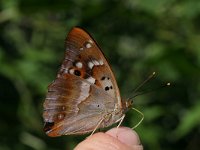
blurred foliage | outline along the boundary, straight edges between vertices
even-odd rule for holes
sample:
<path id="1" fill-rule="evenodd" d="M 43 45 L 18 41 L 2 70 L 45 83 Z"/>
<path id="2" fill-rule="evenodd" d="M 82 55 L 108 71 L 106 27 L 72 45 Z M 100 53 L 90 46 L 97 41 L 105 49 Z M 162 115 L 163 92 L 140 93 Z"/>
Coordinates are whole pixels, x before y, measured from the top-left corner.
<path id="1" fill-rule="evenodd" d="M 145 149 L 156 149 L 171 150 L 176 149 L 195 150 L 199 149 L 200 129 L 200 27 L 200 1 L 194 0 L 161 0 L 94 0 L 90 1 L 82 0 L 45 0 L 41 1 L 37 0 L 0 0 L 0 112 L 1 116 L 0 123 L 0 150 L 9 150 L 13 149 L 20 150 L 30 149 L 41 150 L 71 149 L 79 142 L 85 138 L 85 136 L 66 136 L 55 138 L 47 137 L 43 131 L 42 111 L 43 111 L 42 105 L 44 100 L 48 85 L 55 77 L 64 55 L 64 40 L 67 33 L 73 26 L 79 26 L 84 28 L 93 35 L 103 50 L 112 66 L 117 79 L 123 96 L 129 96 L 131 89 L 138 86 L 150 74 L 155 70 L 157 74 L 156 78 L 144 86 L 142 90 L 155 88 L 167 82 L 171 82 L 172 86 L 152 93 L 136 97 L 133 106 L 144 113 L 145 119 L 136 130 L 140 136 Z M 123 124 L 132 128 L 138 121 L 140 116 L 135 111 L 129 111 Z"/>

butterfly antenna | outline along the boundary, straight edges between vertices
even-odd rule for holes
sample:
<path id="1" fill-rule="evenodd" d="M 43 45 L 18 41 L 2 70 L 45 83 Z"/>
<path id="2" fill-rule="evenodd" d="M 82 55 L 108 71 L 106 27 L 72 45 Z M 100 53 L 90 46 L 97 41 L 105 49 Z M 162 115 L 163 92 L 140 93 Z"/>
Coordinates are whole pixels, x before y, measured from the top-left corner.
<path id="1" fill-rule="evenodd" d="M 156 73 L 154 72 L 146 78 L 138 87 L 130 91 L 131 93 L 135 93 L 137 91 L 145 84 L 149 81 L 154 77 Z M 128 99 L 129 99 L 129 98 L 128 97 Z"/>
<path id="2" fill-rule="evenodd" d="M 170 86 L 171 84 L 172 83 L 168 83 L 166 84 L 161 86 L 150 90 L 148 91 L 144 91 L 128 99 L 132 101 L 131 99 L 132 99 L 137 96 L 140 95 L 144 94 L 149 93 L 158 89 L 160 90 L 161 89 L 167 86 Z M 131 128 L 133 129 L 137 128 L 141 123 L 144 119 L 144 114 L 140 111 L 137 109 L 133 107 L 131 108 L 137 112 L 137 113 L 141 115 L 141 118 L 139 122 L 133 127 Z"/>
<path id="3" fill-rule="evenodd" d="M 141 95 L 153 92 L 154 91 L 159 90 L 166 87 L 171 85 L 171 83 L 169 82 L 165 84 L 155 88 L 149 90 L 145 90 L 127 99 L 129 99 L 130 100 L 140 95 Z"/>
<path id="4" fill-rule="evenodd" d="M 154 72 L 146 78 L 138 87 L 131 91 L 134 93 L 140 89 L 140 88 L 154 77 L 156 73 Z"/>

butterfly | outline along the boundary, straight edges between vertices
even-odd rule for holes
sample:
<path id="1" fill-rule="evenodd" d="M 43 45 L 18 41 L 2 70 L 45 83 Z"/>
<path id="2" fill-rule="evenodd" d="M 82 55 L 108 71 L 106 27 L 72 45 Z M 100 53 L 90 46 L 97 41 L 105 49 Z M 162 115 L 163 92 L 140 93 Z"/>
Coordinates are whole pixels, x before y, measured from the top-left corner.
<path id="1" fill-rule="evenodd" d="M 44 130 L 48 136 L 52 136 L 52 137 L 64 135 L 72 135 L 83 134 L 93 132 L 97 129 L 107 127 L 115 123 L 122 121 L 125 116 L 125 113 L 132 104 L 131 101 L 123 101 L 121 98 L 119 89 L 114 75 L 109 64 L 104 55 L 95 41 L 87 32 L 80 28 L 74 26 L 68 34 L 65 41 L 65 56 L 56 78 L 48 87 L 48 92 L 44 104 L 43 103 L 44 109 L 43 116 L 45 124 L 44 125 Z"/>

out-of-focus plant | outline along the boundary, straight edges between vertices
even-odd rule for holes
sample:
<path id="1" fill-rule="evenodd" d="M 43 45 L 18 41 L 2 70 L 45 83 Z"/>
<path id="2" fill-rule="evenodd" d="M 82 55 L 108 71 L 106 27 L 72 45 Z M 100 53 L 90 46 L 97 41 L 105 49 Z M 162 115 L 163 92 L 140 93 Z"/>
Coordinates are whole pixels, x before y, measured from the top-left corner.
<path id="1" fill-rule="evenodd" d="M 200 24 L 200 2 L 193 0 L 189 1 L 167 0 L 160 1 L 158 0 L 141 1 L 137 0 L 121 0 L 101 1 L 97 0 L 89 2 L 85 0 L 53 1 L 46 0 L 40 1 L 32 0 L 28 1 L 22 0 L 2 0 L 0 3 L 0 112 L 1 116 L 0 123 L 0 149 L 61 149 L 71 149 L 80 141 L 84 139 L 84 136 L 67 136 L 56 138 L 48 138 L 42 130 L 43 125 L 42 116 L 42 104 L 44 100 L 48 84 L 55 78 L 57 71 L 64 56 L 64 40 L 68 31 L 74 26 L 80 26 L 88 30 L 98 42 L 111 64 L 119 84 L 121 94 L 125 97 L 130 94 L 130 90 L 139 85 L 148 75 L 154 71 L 157 73 L 156 78 L 144 86 L 141 90 L 149 89 L 157 87 L 167 82 L 171 82 L 171 87 L 160 90 L 141 96 L 136 97 L 134 101 L 134 106 L 144 113 L 145 119 L 140 126 L 136 129 L 140 136 L 145 149 L 198 149 L 200 134 L 199 128 L 200 122 L 200 105 L 199 100 L 200 94 L 200 32 L 199 28 Z M 131 110 L 127 115 L 124 125 L 132 127 L 138 120 L 138 114 Z"/>

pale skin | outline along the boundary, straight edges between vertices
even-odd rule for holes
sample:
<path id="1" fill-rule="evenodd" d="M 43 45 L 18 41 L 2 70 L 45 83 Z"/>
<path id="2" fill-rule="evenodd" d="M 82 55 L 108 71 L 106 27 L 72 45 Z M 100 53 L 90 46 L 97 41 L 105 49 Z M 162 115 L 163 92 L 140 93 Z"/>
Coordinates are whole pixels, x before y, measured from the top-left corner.
<path id="1" fill-rule="evenodd" d="M 101 132 L 96 133 L 91 136 L 90 136 L 80 143 L 75 147 L 75 150 L 143 150 L 143 146 L 140 144 L 140 140 L 138 135 L 135 131 L 130 128 L 124 127 L 118 127 L 120 128 L 115 128 L 111 129 L 105 133 Z"/>

